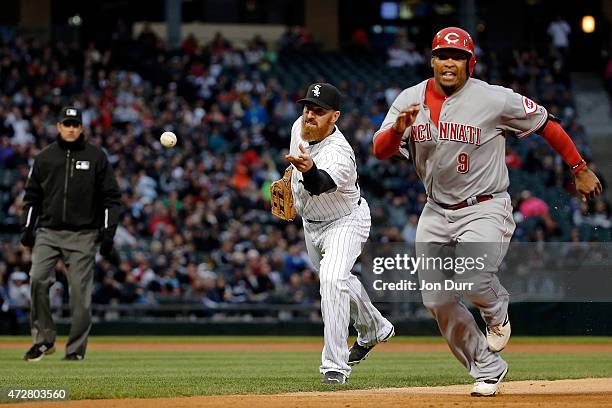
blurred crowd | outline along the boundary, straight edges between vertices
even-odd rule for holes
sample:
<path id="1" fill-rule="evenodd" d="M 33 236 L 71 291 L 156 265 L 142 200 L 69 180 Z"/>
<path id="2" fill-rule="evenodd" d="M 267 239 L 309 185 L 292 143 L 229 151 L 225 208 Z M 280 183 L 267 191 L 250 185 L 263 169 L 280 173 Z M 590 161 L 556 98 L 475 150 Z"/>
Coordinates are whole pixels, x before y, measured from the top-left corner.
<path id="1" fill-rule="evenodd" d="M 61 42 L 51 45 L 18 37 L 0 45 L 0 164 L 1 199 L 0 308 L 27 306 L 30 251 L 17 244 L 24 185 L 33 156 L 57 137 L 56 115 L 62 105 L 73 102 L 82 108 L 87 139 L 105 149 L 115 170 L 123 196 L 124 209 L 114 243 L 120 256 L 111 261 L 99 259 L 95 276 L 94 304 L 162 304 L 185 303 L 201 305 L 204 315 L 213 316 L 218 305 L 267 303 L 318 304 L 318 279 L 307 257 L 300 220 L 284 224 L 269 214 L 269 186 L 287 167 L 282 155 L 288 148 L 290 127 L 300 112 L 295 102 L 307 88 L 285 89 L 282 79 L 271 74 L 280 54 L 311 44 L 308 34 L 298 30 L 288 31 L 277 44 L 267 44 L 256 35 L 245 47 L 237 47 L 218 33 L 211 43 L 201 44 L 192 36 L 185 39 L 179 52 L 170 50 L 153 32 L 145 29 L 136 39 L 123 39 L 104 49 L 92 43 L 83 48 Z M 372 208 L 371 242 L 414 242 L 418 219 L 427 197 L 409 162 L 380 163 L 371 153 L 371 140 L 393 99 L 407 84 L 385 83 L 383 77 L 369 83 L 339 83 L 349 109 L 343 111 L 339 126 L 356 150 L 362 189 Z M 535 241 L 584 239 L 579 228 L 585 225 L 610 229 L 610 203 L 601 198 L 584 204 L 574 198 L 569 170 L 537 135 L 520 142 L 509 137 L 507 161 L 512 176 L 520 176 L 524 189 L 512 190 L 518 240 Z M 505 84 L 539 102 L 559 118 L 586 158 L 592 157 L 588 138 L 577 120 L 569 76 L 561 58 L 528 48 L 503 57 L 480 50 L 476 76 L 496 84 Z M 394 69 L 414 69 L 416 82 L 427 77 L 428 50 L 398 41 L 380 61 L 381 66 L 390 65 Z M 53 306 L 58 308 L 68 297 L 62 262 L 57 263 L 58 281 L 51 289 Z M 180 141 L 174 149 L 163 149 L 157 138 L 165 130 L 176 132 Z M 552 209 L 551 194 L 559 205 Z M 542 186 L 537 192 L 527 187 Z"/>

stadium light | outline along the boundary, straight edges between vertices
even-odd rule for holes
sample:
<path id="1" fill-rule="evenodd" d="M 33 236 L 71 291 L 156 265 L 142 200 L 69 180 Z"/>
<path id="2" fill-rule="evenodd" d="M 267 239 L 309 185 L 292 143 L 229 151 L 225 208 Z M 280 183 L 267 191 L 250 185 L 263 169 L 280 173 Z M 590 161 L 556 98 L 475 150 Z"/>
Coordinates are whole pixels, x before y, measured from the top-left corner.
<path id="1" fill-rule="evenodd" d="M 590 15 L 587 15 L 582 18 L 581 25 L 582 31 L 586 33 L 593 33 L 595 29 L 596 25 L 596 23 L 594 17 Z"/>
<path id="2" fill-rule="evenodd" d="M 74 26 L 76 27 L 81 26 L 83 21 L 80 15 L 78 14 L 76 14 L 68 19 L 68 23 L 70 26 Z"/>

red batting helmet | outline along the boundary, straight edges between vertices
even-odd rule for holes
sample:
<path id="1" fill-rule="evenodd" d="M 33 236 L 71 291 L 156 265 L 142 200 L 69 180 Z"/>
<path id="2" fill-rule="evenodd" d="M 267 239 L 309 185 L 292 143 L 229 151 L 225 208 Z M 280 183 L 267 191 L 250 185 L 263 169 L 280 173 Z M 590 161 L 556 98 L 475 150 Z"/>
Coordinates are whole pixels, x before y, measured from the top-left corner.
<path id="1" fill-rule="evenodd" d="M 469 33 L 462 29 L 457 27 L 448 27 L 439 31 L 434 37 L 432 43 L 432 53 L 436 50 L 449 48 L 458 49 L 466 52 L 470 55 L 468 59 L 469 75 L 472 76 L 473 70 L 476 64 L 476 60 L 473 41 Z"/>

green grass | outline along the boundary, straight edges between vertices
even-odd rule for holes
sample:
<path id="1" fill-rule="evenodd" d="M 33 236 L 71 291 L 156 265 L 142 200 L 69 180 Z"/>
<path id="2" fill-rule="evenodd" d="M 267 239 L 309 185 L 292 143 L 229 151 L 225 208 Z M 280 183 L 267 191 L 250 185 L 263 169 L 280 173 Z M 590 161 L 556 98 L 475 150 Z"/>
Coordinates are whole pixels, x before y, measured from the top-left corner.
<path id="1" fill-rule="evenodd" d="M 141 342 L 178 343 L 211 343 L 215 344 L 222 343 L 228 343 L 237 344 L 255 342 L 273 342 L 286 344 L 295 343 L 322 343 L 322 336 L 91 336 L 90 341 L 102 343 L 137 343 Z M 512 336 L 512 343 L 528 343 L 565 344 L 569 343 L 592 344 L 612 344 L 612 336 L 566 336 L 562 337 L 556 336 Z M 397 336 L 393 338 L 393 343 L 420 343 L 443 344 L 445 340 L 440 336 Z M 0 336 L 0 343 L 26 341 L 31 341 L 31 336 Z M 60 336 L 59 340 L 66 340 L 66 336 Z"/>
<path id="2" fill-rule="evenodd" d="M 37 363 L 27 363 L 21 360 L 24 349 L 0 349 L 0 387 L 37 388 L 69 388 L 71 399 L 181 396 L 235 394 L 262 394 L 301 391 L 322 391 L 330 388 L 319 385 L 318 367 L 320 352 L 223 352 L 89 351 L 84 362 L 62 362 L 63 349 Z M 369 388 L 444 385 L 472 382 L 470 377 L 449 352 L 416 353 L 374 352 L 368 359 L 354 369 L 348 388 Z M 504 356 L 511 365 L 508 380 L 600 377 L 612 377 L 612 353 L 541 354 L 531 353 L 512 353 Z M 247 340 L 239 337 L 198 337 L 144 337 L 130 340 L 198 342 L 204 341 L 233 342 Z M 275 338 L 257 337 L 257 340 L 302 341 L 322 342 L 319 337 L 299 338 Z M 131 339 L 121 337 L 113 338 L 95 337 L 92 341 L 128 341 Z M 0 338 L 2 342 L 29 339 L 13 338 Z M 400 337 L 397 341 L 413 341 Z"/>

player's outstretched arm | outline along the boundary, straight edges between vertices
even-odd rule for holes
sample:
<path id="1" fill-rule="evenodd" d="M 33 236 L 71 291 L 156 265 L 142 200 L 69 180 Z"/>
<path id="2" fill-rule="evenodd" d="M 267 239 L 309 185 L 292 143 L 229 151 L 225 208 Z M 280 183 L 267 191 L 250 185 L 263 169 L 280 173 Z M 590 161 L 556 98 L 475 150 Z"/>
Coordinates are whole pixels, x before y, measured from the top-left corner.
<path id="1" fill-rule="evenodd" d="M 418 113 L 420 109 L 420 103 L 412 103 L 409 107 L 404 110 L 400 112 L 393 126 L 393 128 L 396 133 L 403 134 L 407 128 L 413 124 L 416 119 Z"/>
<path id="2" fill-rule="evenodd" d="M 593 198 L 602 193 L 602 185 L 597 177 L 587 166 L 570 137 L 555 120 L 548 120 L 541 132 L 542 136 L 548 143 L 564 160 L 570 167 L 572 172 L 575 176 L 576 190 L 584 197 L 582 199 Z"/>
<path id="3" fill-rule="evenodd" d="M 330 175 L 325 171 L 317 168 L 308 151 L 300 144 L 299 146 L 300 152 L 297 156 L 287 155 L 284 157 L 297 168 L 296 169 L 303 174 L 303 181 L 304 187 L 311 195 L 318 195 L 335 189 L 336 185 Z"/>
<path id="4" fill-rule="evenodd" d="M 413 124 L 420 109 L 420 105 L 417 103 L 413 103 L 407 108 L 401 111 L 398 115 L 393 125 L 387 129 L 377 134 L 373 143 L 373 152 L 376 157 L 381 160 L 387 159 L 397 153 L 399 149 L 403 135 L 406 129 Z"/>

